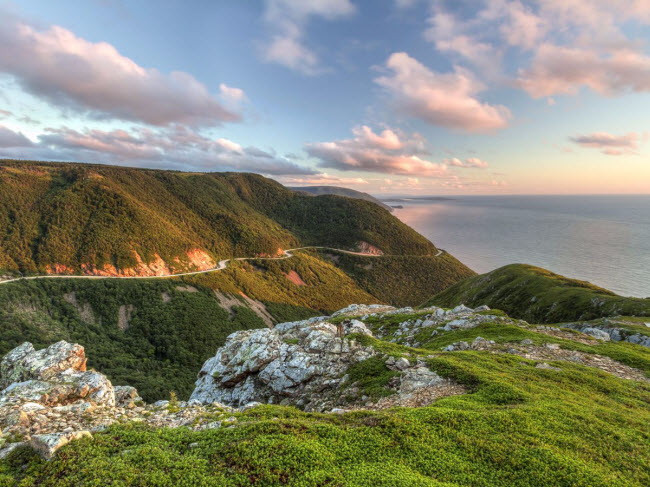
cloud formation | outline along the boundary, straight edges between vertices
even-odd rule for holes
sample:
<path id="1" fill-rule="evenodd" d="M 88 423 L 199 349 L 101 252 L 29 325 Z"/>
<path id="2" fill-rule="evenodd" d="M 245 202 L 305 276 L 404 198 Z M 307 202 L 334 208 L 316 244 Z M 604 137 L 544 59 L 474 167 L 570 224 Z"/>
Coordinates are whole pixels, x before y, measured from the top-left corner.
<path id="1" fill-rule="evenodd" d="M 391 54 L 386 63 L 386 68 L 393 73 L 378 78 L 374 81 L 384 88 L 391 96 L 398 111 L 407 115 L 421 119 L 431 124 L 467 132 L 488 132 L 505 127 L 511 115 L 509 110 L 501 105 L 491 105 L 477 100 L 476 95 L 485 89 L 484 85 L 475 78 L 468 70 L 458 67 L 451 73 L 442 74 L 432 71 L 407 54 L 402 52 Z"/>
<path id="2" fill-rule="evenodd" d="M 119 53 L 113 46 L 105 42 L 90 42 L 59 26 L 52 26 L 46 30 L 41 30 L 0 11 L 0 71 L 12 75 L 25 91 L 47 100 L 57 107 L 82 113 L 98 119 L 115 119 L 135 121 L 156 126 L 167 126 L 178 123 L 196 127 L 215 126 L 225 122 L 239 121 L 242 116 L 226 107 L 201 83 L 188 73 L 176 71 L 166 75 L 152 68 L 145 68 Z M 242 91 L 222 85 L 221 93 L 227 97 L 244 96 Z"/>
<path id="3" fill-rule="evenodd" d="M 369 185 L 369 181 L 363 178 L 347 178 L 330 175 L 325 173 L 310 176 L 290 177 L 281 177 L 279 178 L 283 184 L 290 186 L 305 186 L 322 185 L 345 186 Z"/>
<path id="4" fill-rule="evenodd" d="M 493 71 L 506 49 L 513 49 L 512 58 L 518 67 L 512 75 L 516 85 L 535 98 L 557 95 L 573 95 L 585 88 L 609 97 L 630 91 L 650 92 L 650 57 L 645 53 L 644 38 L 633 39 L 623 30 L 624 26 L 644 27 L 650 24 L 650 2 L 643 0 L 538 0 L 531 2 L 516 0 L 479 0 L 469 9 L 459 9 L 457 1 L 433 0 L 429 27 L 424 36 L 442 52 L 456 54 L 458 59 L 475 67 L 485 76 L 494 77 Z M 626 29 L 631 33 L 639 29 Z"/>
<path id="5" fill-rule="evenodd" d="M 639 92 L 650 92 L 650 58 L 631 49 L 616 49 L 604 55 L 586 48 L 568 48 L 545 43 L 537 51 L 530 68 L 521 71 L 518 81 L 519 85 L 534 98 L 563 94 L 576 94 L 583 86 L 603 95 L 614 95 L 629 90 Z"/>
<path id="6" fill-rule="evenodd" d="M 4 126 L 0 124 L 0 148 L 14 148 L 21 147 L 19 148 L 29 147 L 33 145 L 31 141 L 25 136 L 19 132 L 15 132 Z"/>
<path id="7" fill-rule="evenodd" d="M 421 137 L 416 134 L 409 136 L 387 129 L 378 134 L 374 132 L 367 126 L 353 128 L 353 138 L 329 142 L 306 144 L 305 149 L 310 156 L 319 159 L 321 167 L 333 168 L 345 171 L 358 171 L 427 177 L 444 177 L 447 172 L 447 166 L 429 161 L 421 157 L 423 150 L 423 142 Z"/>
<path id="8" fill-rule="evenodd" d="M 356 11 L 355 6 L 348 0 L 267 0 L 264 19 L 270 29 L 274 32 L 270 40 L 262 48 L 263 59 L 267 62 L 280 64 L 288 68 L 306 75 L 315 75 L 323 72 L 318 55 L 305 45 L 303 40 L 305 26 L 311 17 L 318 17 L 328 20 L 348 17 Z"/>
<path id="9" fill-rule="evenodd" d="M 488 163 L 478 158 L 473 157 L 462 160 L 457 158 L 445 159 L 443 162 L 447 165 L 455 167 L 466 168 L 476 168 L 483 169 L 488 167 L 489 165 Z"/>
<path id="10" fill-rule="evenodd" d="M 599 132 L 587 135 L 581 135 L 568 138 L 573 142 L 583 147 L 590 148 L 600 149 L 603 154 L 612 155 L 637 154 L 639 134 L 631 132 L 627 134 L 618 136 L 603 132 Z"/>
<path id="11" fill-rule="evenodd" d="M 106 131 L 88 129 L 80 131 L 64 127 L 47 129 L 39 138 L 39 143 L 33 144 L 21 134 L 0 129 L 0 156 L 46 160 L 60 160 L 108 163 L 169 169 L 204 171 L 244 171 L 272 175 L 313 175 L 316 171 L 255 147 L 245 147 L 225 138 L 211 139 L 182 126 L 177 126 L 161 129 L 135 128 L 129 131 L 120 129 Z"/>

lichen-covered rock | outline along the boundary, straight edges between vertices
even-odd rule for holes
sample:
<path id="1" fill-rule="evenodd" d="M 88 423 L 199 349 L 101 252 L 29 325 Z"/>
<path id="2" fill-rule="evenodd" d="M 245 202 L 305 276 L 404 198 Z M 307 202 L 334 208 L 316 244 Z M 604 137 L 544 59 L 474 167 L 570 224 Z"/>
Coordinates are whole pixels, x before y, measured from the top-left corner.
<path id="1" fill-rule="evenodd" d="M 357 320 L 348 320 L 337 325 L 332 324 L 321 318 L 281 324 L 272 329 L 240 331 L 229 336 L 225 344 L 214 357 L 205 362 L 190 400 L 206 403 L 219 402 L 240 407 L 251 402 L 294 404 L 310 409 L 321 409 L 318 405 L 324 391 L 338 385 L 340 376 L 353 364 L 376 354 L 371 348 L 363 346 L 347 336 L 355 334 L 372 335 L 365 324 Z"/>
<path id="2" fill-rule="evenodd" d="M 89 431 L 78 431 L 80 432 L 47 434 L 33 436 L 29 444 L 29 446 L 42 456 L 45 460 L 50 460 L 59 449 L 72 441 L 87 437 L 93 438 Z"/>
<path id="3" fill-rule="evenodd" d="M 81 345 L 60 341 L 44 349 L 36 351 L 31 343 L 26 342 L 8 353 L 0 363 L 0 388 L 4 388 L 13 383 L 32 379 L 47 380 L 64 371 L 69 370 L 82 372 L 86 370 L 86 361 L 84 349 Z"/>
<path id="4" fill-rule="evenodd" d="M 131 386 L 114 386 L 115 400 L 115 404 L 118 406 L 130 408 L 137 406 L 137 403 L 142 403 L 142 399 L 139 395 L 137 389 Z"/>
<path id="5" fill-rule="evenodd" d="M 81 345 L 60 341 L 46 348 L 36 351 L 31 343 L 26 342 L 8 353 L 0 363 L 0 399 L 0 403 L 13 402 L 35 402 L 51 405 L 64 405 L 81 399 L 111 406 L 115 404 L 115 393 L 111 382 L 103 375 L 94 371 L 87 371 L 84 349 Z"/>

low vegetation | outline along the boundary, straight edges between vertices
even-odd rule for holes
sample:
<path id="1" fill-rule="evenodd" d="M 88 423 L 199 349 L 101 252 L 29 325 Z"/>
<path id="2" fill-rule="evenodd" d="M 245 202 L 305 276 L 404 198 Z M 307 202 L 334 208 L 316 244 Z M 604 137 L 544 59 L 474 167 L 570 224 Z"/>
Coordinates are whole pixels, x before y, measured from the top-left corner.
<path id="1" fill-rule="evenodd" d="M 440 399 L 428 407 L 331 414 L 305 413 L 293 408 L 267 405 L 238 413 L 233 427 L 194 432 L 184 428 L 154 430 L 137 424 L 118 425 L 62 448 L 55 458 L 47 463 L 29 449 L 18 449 L 0 463 L 0 485 L 193 485 L 236 486 L 258 485 L 319 486 L 464 486 L 469 485 L 514 486 L 548 485 L 567 486 L 641 486 L 650 483 L 650 429 L 650 384 L 621 379 L 600 370 L 565 361 L 552 362 L 553 369 L 535 368 L 537 362 L 515 355 L 473 351 L 446 353 L 412 348 L 368 338 L 368 344 L 386 344 L 397 354 L 424 360 L 432 370 L 463 385 L 469 393 Z M 362 361 L 350 374 L 368 393 L 380 396 L 391 372 L 378 359 Z M 506 327 L 503 331 L 502 340 L 518 340 L 523 336 L 542 340 L 550 337 L 522 329 L 521 336 Z M 643 349 L 632 344 L 619 344 L 623 347 Z M 475 333 L 490 334 L 486 326 Z M 491 338 L 500 338 L 495 328 Z M 640 353 L 650 356 L 645 348 Z"/>
<path id="2" fill-rule="evenodd" d="M 468 278 L 452 286 L 431 298 L 424 304 L 451 307 L 461 304 L 473 307 L 485 304 L 506 311 L 510 316 L 526 320 L 532 323 L 553 323 L 577 320 L 590 320 L 601 317 L 621 315 L 632 316 L 650 316 L 650 298 L 645 299 L 622 297 L 612 292 L 585 282 L 567 278 L 534 266 L 518 264 L 513 264 L 498 269 L 489 273 Z"/>

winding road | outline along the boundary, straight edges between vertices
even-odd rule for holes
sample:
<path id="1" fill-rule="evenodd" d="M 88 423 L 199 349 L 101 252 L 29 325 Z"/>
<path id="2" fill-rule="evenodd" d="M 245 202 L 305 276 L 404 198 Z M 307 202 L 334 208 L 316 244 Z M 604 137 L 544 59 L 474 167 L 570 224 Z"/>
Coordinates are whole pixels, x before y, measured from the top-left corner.
<path id="1" fill-rule="evenodd" d="M 162 275 L 144 276 L 112 276 L 90 275 L 56 275 L 50 274 L 46 275 L 24 276 L 17 278 L 0 281 L 0 284 L 26 280 L 60 278 L 71 279 L 142 279 L 169 278 L 209 273 L 226 269 L 228 263 L 232 260 L 236 261 L 257 260 L 281 260 L 290 258 L 294 256 L 291 252 L 310 249 L 319 249 L 330 250 L 351 255 L 374 258 L 389 256 L 382 254 L 373 254 L 360 252 L 356 252 L 323 246 L 309 246 L 284 250 L 282 257 L 244 257 L 229 259 L 225 259 L 218 262 L 217 267 L 205 270 L 180 273 Z M 439 249 L 435 257 L 442 255 L 444 251 Z"/>

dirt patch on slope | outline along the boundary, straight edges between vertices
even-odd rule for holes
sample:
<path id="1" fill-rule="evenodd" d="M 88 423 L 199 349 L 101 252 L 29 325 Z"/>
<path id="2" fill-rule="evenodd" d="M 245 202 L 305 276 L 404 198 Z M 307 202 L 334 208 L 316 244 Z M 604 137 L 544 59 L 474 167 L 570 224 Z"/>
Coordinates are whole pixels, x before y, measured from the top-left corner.
<path id="1" fill-rule="evenodd" d="M 561 349 L 559 345 L 551 344 L 547 344 L 544 346 L 527 346 L 519 345 L 508 350 L 508 353 L 515 353 L 525 358 L 534 360 L 565 361 L 572 362 L 602 370 L 618 377 L 624 379 L 646 382 L 650 382 L 645 373 L 640 370 L 627 366 L 608 357 L 576 351 Z"/>
<path id="2" fill-rule="evenodd" d="M 191 265 L 193 266 L 198 270 L 205 270 L 212 269 L 216 267 L 216 263 L 207 252 L 197 248 L 191 250 L 187 252 L 187 256 Z"/>
<path id="3" fill-rule="evenodd" d="M 214 294 L 219 302 L 219 304 L 222 308 L 230 313 L 232 319 L 233 315 L 234 317 L 234 313 L 231 309 L 235 306 L 241 306 L 243 305 L 242 301 L 237 298 L 231 294 L 227 293 L 222 293 L 218 291 L 214 290 Z"/>
<path id="4" fill-rule="evenodd" d="M 75 292 L 71 292 L 63 295 L 64 300 L 75 307 L 78 312 L 80 316 L 81 321 L 87 324 L 95 324 L 95 319 L 93 310 L 89 303 L 84 303 L 82 304 L 78 303 Z"/>
<path id="5" fill-rule="evenodd" d="M 129 326 L 133 311 L 136 310 L 132 304 L 127 305 L 121 305 L 118 312 L 118 327 L 123 331 L 127 330 Z"/>
<path id="6" fill-rule="evenodd" d="M 384 254 L 382 250 L 364 241 L 358 241 L 357 246 L 358 252 L 366 254 L 379 256 Z"/>
<path id="7" fill-rule="evenodd" d="M 186 286 L 176 286 L 176 290 L 183 292 L 195 293 L 198 292 L 198 289 L 193 286 L 189 285 L 184 285 Z"/>
<path id="8" fill-rule="evenodd" d="M 307 285 L 303 280 L 299 274 L 294 270 L 292 270 L 284 276 L 293 283 L 298 286 L 307 286 Z"/>
<path id="9" fill-rule="evenodd" d="M 273 328 L 273 318 L 266 308 L 264 304 L 256 300 L 252 299 L 242 292 L 239 294 L 245 299 L 246 305 L 260 317 L 269 328 Z"/>

